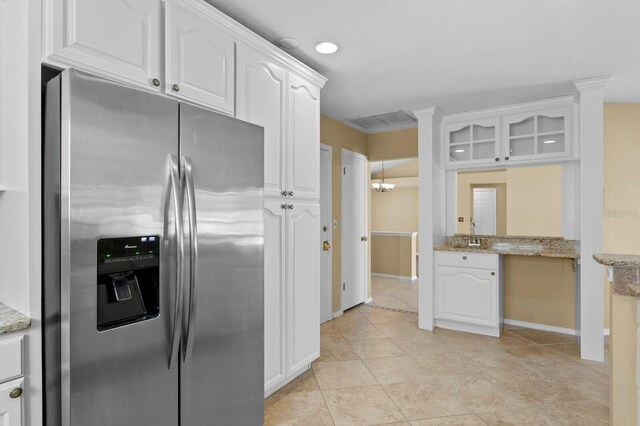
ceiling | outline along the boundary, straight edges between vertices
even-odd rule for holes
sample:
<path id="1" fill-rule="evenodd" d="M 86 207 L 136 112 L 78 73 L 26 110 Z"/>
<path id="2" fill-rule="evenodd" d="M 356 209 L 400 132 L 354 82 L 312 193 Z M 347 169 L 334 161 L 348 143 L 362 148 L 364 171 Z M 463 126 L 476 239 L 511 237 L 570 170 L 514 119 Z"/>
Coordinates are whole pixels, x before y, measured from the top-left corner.
<path id="1" fill-rule="evenodd" d="M 571 80 L 613 74 L 613 79 L 604 95 L 607 102 L 640 102 L 640 0 L 367 0 L 205 0 L 274 44 L 286 36 L 300 40 L 300 46 L 288 52 L 329 79 L 322 93 L 322 112 L 340 121 L 395 110 L 410 110 L 437 105 L 445 114 L 545 98 L 571 93 Z M 313 45 L 324 40 L 334 41 L 341 47 L 337 54 L 325 56 L 314 52 Z"/>

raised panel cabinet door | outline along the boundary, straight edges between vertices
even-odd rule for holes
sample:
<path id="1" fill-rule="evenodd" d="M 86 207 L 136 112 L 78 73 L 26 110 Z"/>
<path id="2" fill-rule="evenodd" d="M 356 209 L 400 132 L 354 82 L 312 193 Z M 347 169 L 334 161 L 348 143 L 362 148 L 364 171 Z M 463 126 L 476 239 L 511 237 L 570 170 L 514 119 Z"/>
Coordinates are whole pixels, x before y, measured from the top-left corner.
<path id="1" fill-rule="evenodd" d="M 232 115 L 234 114 L 234 40 L 213 22 L 175 4 L 167 2 L 165 10 L 165 59 L 166 65 L 165 92 L 178 98 L 186 100 Z"/>
<path id="2" fill-rule="evenodd" d="M 319 89 L 295 75 L 290 73 L 289 78 L 288 112 L 287 117 L 288 122 L 287 163 L 287 190 L 293 192 L 294 197 L 318 200 L 319 196 L 319 134 L 320 106 Z"/>
<path id="3" fill-rule="evenodd" d="M 161 74 L 161 0 L 45 0 L 44 5 L 45 35 L 44 56 L 51 61 L 121 80 L 125 80 L 149 88 L 159 90 Z"/>
<path id="4" fill-rule="evenodd" d="M 495 271 L 476 269 L 448 267 L 438 266 L 436 274 L 436 318 L 444 319 L 479 325 L 490 326 L 494 327 L 498 325 L 498 297 L 497 276 L 490 273 Z"/>
<path id="5" fill-rule="evenodd" d="M 24 407 L 23 402 L 24 396 L 22 393 L 24 390 L 24 378 L 20 378 L 12 381 L 0 384 L 0 425 L 5 426 L 19 426 L 23 425 L 23 413 Z"/>
<path id="6" fill-rule="evenodd" d="M 264 127 L 264 176 L 265 196 L 280 196 L 285 189 L 285 146 L 284 142 L 285 130 L 286 71 L 267 56 L 239 43 L 236 52 L 236 117 L 260 126 Z"/>
<path id="7" fill-rule="evenodd" d="M 285 365 L 285 254 L 285 211 L 281 202 L 273 200 L 265 200 L 264 215 L 264 332 L 265 395 L 277 389 L 285 379 L 286 374 Z"/>
<path id="8" fill-rule="evenodd" d="M 320 225 L 320 209 L 319 204 L 294 202 L 287 214 L 287 308 L 288 346 L 287 369 L 289 375 L 294 374 L 319 357 L 320 343 L 319 300 Z"/>

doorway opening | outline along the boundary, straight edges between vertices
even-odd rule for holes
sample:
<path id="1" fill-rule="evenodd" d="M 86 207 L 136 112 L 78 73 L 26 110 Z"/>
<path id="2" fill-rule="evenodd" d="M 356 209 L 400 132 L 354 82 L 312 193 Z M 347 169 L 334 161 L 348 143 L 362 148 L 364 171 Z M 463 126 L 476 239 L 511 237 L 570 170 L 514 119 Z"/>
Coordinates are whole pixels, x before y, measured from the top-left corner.
<path id="1" fill-rule="evenodd" d="M 418 158 L 402 158 L 370 163 L 372 185 L 369 189 L 371 201 L 371 290 L 372 302 L 375 306 L 413 312 L 418 312 L 418 272 L 417 267 L 419 254 L 418 237 Z"/>

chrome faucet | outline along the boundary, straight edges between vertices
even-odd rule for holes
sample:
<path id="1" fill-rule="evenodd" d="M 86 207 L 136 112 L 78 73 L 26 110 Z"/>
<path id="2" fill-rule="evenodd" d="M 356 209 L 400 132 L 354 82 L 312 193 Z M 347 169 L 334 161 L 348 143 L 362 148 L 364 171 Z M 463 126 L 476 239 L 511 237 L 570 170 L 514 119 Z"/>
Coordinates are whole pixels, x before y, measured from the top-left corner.
<path id="1" fill-rule="evenodd" d="M 470 235 L 469 239 L 468 246 L 474 247 L 478 247 L 481 246 L 482 240 L 476 237 L 476 225 L 471 216 L 470 221 Z"/>

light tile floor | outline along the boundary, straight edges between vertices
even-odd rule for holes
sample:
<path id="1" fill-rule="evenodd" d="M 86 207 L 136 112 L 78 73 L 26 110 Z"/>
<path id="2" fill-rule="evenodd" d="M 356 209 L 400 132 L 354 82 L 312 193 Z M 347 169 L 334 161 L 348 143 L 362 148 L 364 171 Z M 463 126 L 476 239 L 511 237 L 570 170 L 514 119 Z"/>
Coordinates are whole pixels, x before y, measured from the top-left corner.
<path id="1" fill-rule="evenodd" d="M 583 361 L 579 357 L 575 337 L 518 328 L 507 328 L 500 339 L 440 329 L 430 332 L 417 329 L 417 314 L 387 311 L 373 306 L 361 305 L 347 311 L 344 315 L 321 326 L 321 356 L 308 371 L 265 401 L 265 425 L 367 425 L 382 424 L 405 425 L 581 425 L 608 425 L 609 411 L 609 364 Z"/>
<path id="2" fill-rule="evenodd" d="M 371 288 L 373 304 L 383 307 L 408 311 L 417 312 L 418 308 L 418 280 L 411 281 L 371 276 Z"/>

